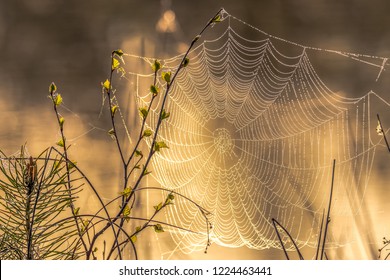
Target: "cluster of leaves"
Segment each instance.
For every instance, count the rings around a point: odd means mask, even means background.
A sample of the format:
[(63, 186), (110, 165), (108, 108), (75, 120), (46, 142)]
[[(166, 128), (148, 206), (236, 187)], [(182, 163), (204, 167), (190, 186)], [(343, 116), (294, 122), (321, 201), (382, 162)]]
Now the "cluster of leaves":
[[(163, 233), (167, 227), (194, 233), (190, 230), (157, 219), (159, 214), (167, 207), (171, 207), (178, 196), (196, 205), (205, 219), (208, 233), (211, 226), (207, 216), (208, 212), (189, 198), (173, 191), (157, 187), (141, 187), (141, 180), (150, 173), (148, 166), (153, 156), (169, 148), (167, 144), (158, 137), (160, 128), (170, 117), (170, 112), (166, 112), (165, 105), (171, 87), (178, 73), (190, 63), (188, 53), (205, 30), (221, 20), (221, 10), (209, 21), (199, 34), (195, 37), (175, 72), (163, 68), (161, 62), (156, 59), (151, 65), (154, 75), (154, 81), (150, 88), (151, 99), (147, 106), (139, 108), (141, 126), (137, 140), (132, 147), (127, 148), (119, 141), (117, 125), (117, 113), (120, 109), (113, 85), (113, 74), (126, 75), (122, 65), (124, 52), (119, 49), (112, 52), (109, 76), (102, 84), (102, 91), (108, 101), (108, 107), (111, 124), (108, 134), (114, 139), (121, 159), (124, 180), (121, 193), (105, 204), (95, 187), (79, 167), (69, 157), (69, 147), (65, 134), (65, 119), (59, 110), (64, 99), (53, 82), (49, 87), (49, 92), (60, 133), (60, 137), (55, 147), (48, 149), (35, 158), (25, 156), (24, 146), (19, 157), (8, 157), (1, 153), (0, 170), (3, 176), (0, 180), (0, 188), (4, 196), (0, 197), (0, 259), (77, 259), (83, 257), (87, 259), (97, 259), (98, 249), (96, 245), (98, 239), (103, 238), (102, 259), (123, 259), (125, 250), (130, 245), (133, 250), (132, 258), (139, 258), (135, 245), (141, 233), (147, 228), (151, 228), (157, 233)], [(154, 210), (150, 217), (140, 217), (132, 215), (137, 199), (136, 193), (151, 189), (167, 192), (165, 199), (153, 206)], [(100, 209), (93, 213), (82, 213), (80, 207), (76, 207), (77, 198), (82, 186), (86, 186), (92, 190), (100, 204)], [(146, 120), (151, 117), (150, 111), (157, 98), (161, 98), (155, 128), (146, 128)], [(119, 204), (119, 209), (112, 211), (111, 204)], [(161, 79), (164, 88), (158, 88), (157, 79)], [(107, 239), (113, 240), (111, 246), (107, 247)], [(130, 175), (134, 175), (135, 179), (130, 181)], [(209, 238), (205, 248), (211, 244)], [(134, 170), (141, 170), (136, 175)]]

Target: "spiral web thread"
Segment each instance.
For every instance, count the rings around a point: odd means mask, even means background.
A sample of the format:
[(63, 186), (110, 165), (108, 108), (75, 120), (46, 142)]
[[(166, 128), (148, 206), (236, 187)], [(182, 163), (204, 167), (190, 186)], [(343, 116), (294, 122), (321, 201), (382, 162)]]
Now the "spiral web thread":
[[(376, 112), (371, 112), (371, 104), (375, 99), (387, 108), (389, 104), (371, 89), (356, 99), (334, 92), (327, 87), (316, 72), (309, 58), (308, 51), (339, 55), (377, 69), (373, 83), (380, 78), (387, 65), (387, 58), (335, 51), (304, 46), (272, 36), (236, 18), (224, 11), (223, 22), (214, 27), (210, 32), (219, 34), (211, 40), (205, 40), (189, 54), (190, 64), (179, 73), (170, 93), (166, 110), (172, 115), (163, 125), (159, 133), (159, 139), (165, 142), (170, 148), (157, 154), (152, 162), (153, 177), (162, 187), (171, 189), (191, 198), (212, 213), (211, 241), (222, 246), (235, 247), (245, 246), (256, 249), (281, 248), (270, 219), (275, 218), (291, 233), (299, 247), (307, 246), (316, 247), (322, 214), (328, 205), (333, 159), (337, 160), (332, 207), (332, 220), (341, 234), (328, 233), (328, 246), (339, 246), (348, 242), (354, 216), (358, 214), (370, 177), (375, 153), (378, 145), (383, 146), (383, 138), (375, 133)], [(202, 233), (196, 234), (178, 231), (171, 231), (175, 245), (173, 251), (163, 252), (163, 258), (170, 258), (178, 250), (185, 253), (204, 250), (207, 238), (203, 216), (194, 205), (178, 198), (174, 207), (169, 208), (166, 219), (170, 223)], [(138, 106), (146, 106), (151, 97), (148, 90), (154, 75), (133, 74), (137, 79)], [(162, 60), (165, 70), (175, 71), (183, 56), (178, 56), (170, 59)], [(153, 107), (146, 126), (154, 130), (160, 103)], [(237, 30), (248, 28), (255, 39), (244, 38)], [(153, 59), (141, 58), (151, 63)], [(292, 244), (287, 244), (288, 249), (292, 249)]]

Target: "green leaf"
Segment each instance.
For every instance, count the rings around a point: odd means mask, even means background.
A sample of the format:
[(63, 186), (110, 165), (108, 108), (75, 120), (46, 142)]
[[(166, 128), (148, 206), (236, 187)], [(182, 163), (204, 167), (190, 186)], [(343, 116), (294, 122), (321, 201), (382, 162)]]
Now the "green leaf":
[(186, 57), (182, 63), (183, 68), (184, 67), (187, 67), (189, 63), (189, 58)]
[(142, 227), (141, 229), (141, 226), (137, 226), (135, 230), (136, 230), (137, 233), (141, 231)]
[(62, 129), (65, 121), (66, 120), (62, 117), (60, 117), (59, 120), (59, 124), (61, 129)]
[(164, 230), (161, 224), (156, 224), (155, 226), (154, 224), (154, 229), (156, 233), (163, 233), (164, 231)]
[(98, 249), (96, 246), (93, 250), (94, 254), (95, 253), (99, 250)]
[(143, 176), (145, 176), (151, 173), (151, 171), (148, 171), (147, 168), (146, 169), (144, 165), (143, 167), (145, 168), (143, 174)]
[(49, 87), (49, 93), (53, 94), (57, 89), (57, 88), (54, 82), (52, 82)]
[(173, 193), (170, 193), (168, 196), (169, 201), (170, 200), (174, 200), (175, 197)]
[(138, 157), (143, 157), (143, 155), (142, 151), (136, 150), (135, 152), (135, 156)]
[(153, 207), (156, 211), (160, 211), (163, 205), (161, 201), (158, 205), (153, 206)]
[(120, 64), (120, 62), (115, 58), (113, 58), (112, 61), (112, 70), (114, 70), (118, 68), (119, 68)]
[(111, 107), (111, 112), (112, 116), (114, 116), (119, 107), (116, 105), (115, 105)]
[(128, 206), (130, 205), (126, 205), (122, 213), (124, 217), (128, 217), (130, 215), (131, 211), (130, 207)]
[(76, 217), (79, 213), (80, 207), (75, 208), (73, 211), (73, 213)]
[(57, 145), (61, 147), (64, 147), (64, 143), (63, 139), (61, 139), (55, 143), (57, 144)]
[(141, 114), (144, 119), (147, 117), (148, 113), (148, 109), (146, 107), (142, 107), (140, 108), (139, 109), (139, 110)]
[(150, 137), (151, 136), (153, 132), (149, 129), (145, 129), (147, 130), (144, 130), (142, 138), (143, 137)]
[(85, 231), (87, 228), (89, 224), (89, 220), (84, 220), (82, 221), (81, 232), (85, 232)]
[(198, 35), (193, 39), (193, 43), (197, 42), (200, 38), (201, 36), (202, 35)]
[(76, 164), (77, 166), (77, 161), (72, 161), (68, 163), (68, 170), (70, 170), (74, 168), (75, 168)]
[(157, 96), (159, 92), (159, 88), (157, 86), (153, 85), (151, 85), (150, 90), (150, 92), (154, 95), (152, 96)]
[(115, 131), (112, 127), (108, 132), (109, 135), (111, 136), (115, 136)]
[[(134, 169), (140, 169), (140, 165), (136, 165), (135, 164)], [(149, 173), (150, 173), (150, 172), (149, 171)]]
[(132, 188), (128, 187), (127, 187), (121, 192), (121, 196), (122, 195), (126, 198), (128, 198), (130, 195), (132, 191)]
[(107, 91), (111, 90), (110, 89), (110, 85), (111, 87), (110, 82), (107, 78), (106, 81), (103, 83), (102, 84), (103, 88)]
[(55, 160), (53, 164), (53, 170), (57, 170), (60, 166), (61, 162), (57, 160)]
[(118, 56), (120, 57), (125, 53), (120, 49), (116, 49), (118, 50), (114, 50), (113, 53)]
[(212, 20), (213, 23), (217, 23), (221, 22), (221, 15), (219, 14), (215, 16)]
[(59, 106), (62, 102), (63, 100), (60, 94), (58, 93), (53, 97), (53, 101), (55, 105), (55, 106)]
[(161, 120), (162, 120), (166, 119), (170, 117), (170, 113), (165, 111), (165, 110), (164, 108), (161, 114)]
[(157, 60), (156, 59), (152, 65), (152, 68), (155, 73), (160, 69), (161, 69), (161, 63)]
[(161, 141), (160, 142), (156, 142), (154, 148), (155, 151), (158, 152), (163, 148), (169, 148), (166, 144), (165, 142)]
[(162, 77), (165, 82), (169, 84), (171, 80), (171, 73), (170, 71), (168, 72), (162, 72)]

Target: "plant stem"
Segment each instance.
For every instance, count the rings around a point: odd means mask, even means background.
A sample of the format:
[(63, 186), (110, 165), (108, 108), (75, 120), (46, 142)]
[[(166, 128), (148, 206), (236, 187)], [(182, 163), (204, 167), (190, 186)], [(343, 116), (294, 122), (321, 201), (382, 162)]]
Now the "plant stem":
[(332, 198), (333, 194), (334, 182), (335, 170), (336, 160), (334, 159), (333, 161), (332, 176), (331, 186), (329, 198), (329, 202), (327, 212), (327, 216), (325, 222), (325, 227), (323, 240), (322, 244), (322, 248), (320, 258), (322, 260), (324, 256), (326, 239), (328, 230), (328, 226), (330, 222), (330, 214)]
[(31, 166), (27, 165), (27, 181), (28, 179), (26, 186), (27, 190), (26, 203), (26, 216), (25, 214), (26, 219), (26, 223), (27, 241), (27, 259), (30, 260), (34, 259), (33, 255), (32, 236), (32, 220), (30, 215), (31, 209), (30, 205), (31, 205), (32, 194), (34, 186), (34, 181), (32, 177), (30, 177), (30, 167)]
[[(221, 13), (222, 9), (220, 9), (215, 16), (211, 18), (199, 34), (191, 43), (184, 56), (181, 62), (170, 83), (167, 83), (167, 85), (163, 99), (162, 104), (160, 108), (159, 115), (155, 131), (149, 152), (139, 177), (138, 177), (130, 194), (125, 200), (122, 204), (120, 209), (114, 218), (110, 220), (107, 224), (94, 235), (91, 241), (91, 247), (87, 254), (88, 259), (94, 243), (100, 235), (101, 236), (107, 229), (111, 225), (116, 223), (116, 221), (120, 219), (123, 212), (127, 204), (133, 197), (143, 178), (151, 159), (154, 154), (154, 147), (156, 143), (157, 137), (162, 121), (162, 115), (169, 92), (172, 84), (182, 68), (183, 68), (183, 64), (193, 46), (206, 29), (212, 24), (214, 19)], [(129, 163), (133, 157), (135, 153), (136, 149), (133, 150), (133, 152), (127, 161), (125, 161), (121, 147), (116, 133), (115, 122), (114, 118), (111, 117), (112, 124), (115, 137), (118, 148), (121, 158), (123, 164), (126, 169), (125, 174), (125, 180), (124, 187), (127, 187), (127, 167)], [(112, 106), (111, 97), (111, 86), (113, 70), (111, 70), (109, 79), (110, 83), (110, 88), (106, 91), (109, 99), (109, 103), (110, 111)], [(144, 123), (146, 123), (144, 119), (139, 139), (135, 147), (137, 148), (142, 137)], [(112, 54), (111, 65), (112, 65), (114, 55), (114, 51)], [(156, 72), (155, 77), (156, 79)]]
[[(63, 145), (63, 152), (64, 150), (63, 156), (65, 160), (66, 173), (67, 179), (67, 185), (68, 193), (70, 200), (70, 206), (71, 210), (79, 236), (82, 236), (81, 231), (77, 218), (75, 214), (75, 210), (74, 206), (73, 199), (70, 174), (69, 165), (70, 160), (69, 160), (65, 137), (63, 129), (63, 125), (61, 125), (59, 114), (57, 107), (57, 105), (54, 100), (54, 91), (52, 88), (50, 91), (50, 95), (53, 102), (53, 107), (56, 117), (58, 125), (59, 123), (61, 137)], [(85, 251), (87, 251), (87, 246), (84, 240), (82, 238), (81, 241)]]
[(289, 260), (289, 258), (286, 250), (282, 241), (279, 233), (277, 229), (276, 224), (283, 229), (283, 230), (288, 236), (296, 250), (299, 256), (300, 260), (304, 260), (304, 259), (299, 249), (294, 240), (290, 234), (276, 219), (272, 218), (272, 221), (277, 234), (279, 240), (281, 244), (287, 259)]
[(381, 129), (382, 131), (383, 137), (384, 139), (389, 152), (390, 152), (390, 147), (388, 141), (386, 137), (385, 131), (382, 124), (380, 120), (379, 114), (377, 114), (377, 118)]
[(319, 233), (317, 248), (316, 253), (315, 260), (318, 260), (319, 252), (321, 245), (322, 235), (324, 220), (324, 209), (322, 215), (320, 230)]

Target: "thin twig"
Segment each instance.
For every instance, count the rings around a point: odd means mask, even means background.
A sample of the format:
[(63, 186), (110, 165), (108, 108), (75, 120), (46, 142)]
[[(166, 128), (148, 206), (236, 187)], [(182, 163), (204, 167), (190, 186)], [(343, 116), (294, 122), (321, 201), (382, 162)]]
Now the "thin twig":
[(315, 260), (318, 260), (319, 252), (321, 245), (322, 234), (324, 221), (324, 213), (325, 215), (324, 211), (326, 210), (323, 210), (322, 216), (320, 229), (319, 234), (317, 248), (316, 253)]
[[(75, 213), (74, 203), (73, 201), (71, 181), (68, 161), (69, 161), (67, 145), (66, 144), (66, 139), (64, 134), (63, 125), (61, 125), (60, 116), (54, 96), (56, 90), (55, 85), (53, 88), (54, 82), (50, 87), (50, 96), (53, 103), (53, 109), (55, 113), (58, 125), (59, 125), (62, 142), (63, 148), (64, 153), (63, 154), (65, 161), (66, 172), (67, 180), (67, 185), (70, 201), (70, 207), (75, 223), (79, 236), (81, 236), (81, 231)], [(81, 240), (83, 246), (85, 250), (86, 252), (87, 250), (87, 246), (84, 240)]]
[(286, 250), (284, 246), (283, 242), (281, 238), (278, 230), (276, 224), (283, 229), (283, 231), (287, 234), (289, 238), (296, 250), (299, 256), (300, 260), (304, 260), (303, 256), (300, 251), (297, 245), (291, 235), (287, 230), (287, 229), (282, 226), (276, 219), (272, 218), (272, 221), (276, 232), (279, 240), (282, 246), (284, 252), (286, 256), (287, 260), (289, 260), (289, 258)]
[(380, 120), (379, 114), (377, 114), (377, 117), (378, 121), (381, 131), (382, 134), (389, 152), (390, 152), (390, 147), (388, 141), (386, 137), (386, 134), (381, 121)]
[(330, 191), (328, 208), (327, 212), (327, 216), (325, 222), (325, 227), (323, 240), (322, 244), (322, 248), (320, 258), (322, 260), (324, 256), (325, 246), (328, 229), (328, 226), (330, 222), (330, 215), (331, 205), (333, 193), (334, 184), (335, 170), (336, 160), (334, 159), (333, 163), (332, 176), (331, 187)]
[[(114, 218), (107, 223), (100, 231), (96, 233), (92, 239), (91, 244), (91, 248), (92, 248), (98, 237), (102, 235), (107, 229), (110, 225), (115, 223), (121, 216), (127, 204), (132, 198), (135, 194), (135, 191), (139, 186), (142, 180), (147, 169), (149, 163), (151, 159), (154, 154), (154, 147), (156, 143), (157, 137), (162, 121), (162, 116), (165, 105), (170, 89), (170, 87), (173, 83), (180, 70), (184, 67), (184, 63), (186, 59), (188, 54), (196, 42), (202, 34), (213, 22), (216, 17), (221, 13), (222, 9), (221, 8), (215, 16), (210, 19), (206, 25), (195, 39), (191, 43), (181, 62), (170, 83), (167, 83), (167, 86), (160, 109), (159, 116), (149, 153), (141, 172), (140, 175), (136, 181), (132, 190), (129, 196), (122, 205), (120, 209)], [(127, 166), (127, 162), (123, 159), (123, 154), (120, 149), (122, 163), (123, 161), (124, 166)], [(110, 82), (112, 79), (112, 71), (110, 74)], [(117, 139), (115, 128), (113, 127), (116, 139)], [(109, 99), (109, 105), (111, 110), (111, 102)], [(88, 257), (92, 249), (87, 252)], [(116, 124), (112, 118), (113, 126)], [(117, 141), (118, 148), (120, 148), (119, 142)], [(126, 172), (125, 174), (125, 181), (127, 179)], [(111, 89), (111, 81), (110, 83), (109, 91)]]

